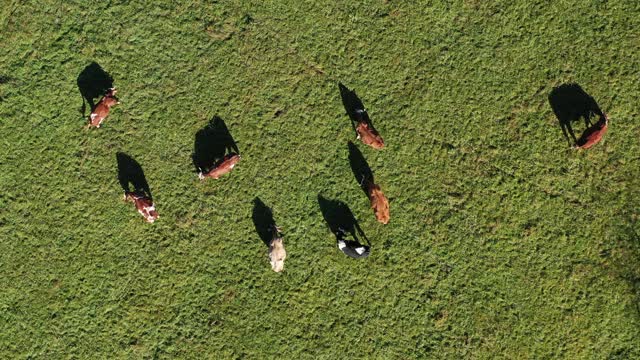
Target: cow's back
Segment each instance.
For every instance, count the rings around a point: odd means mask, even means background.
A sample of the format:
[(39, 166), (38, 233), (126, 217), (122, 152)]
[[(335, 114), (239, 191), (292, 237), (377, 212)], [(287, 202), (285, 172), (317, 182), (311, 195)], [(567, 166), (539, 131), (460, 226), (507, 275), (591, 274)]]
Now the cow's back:
[(159, 216), (157, 211), (151, 199), (145, 196), (137, 196), (139, 197), (134, 197), (134, 201), (137, 211), (144, 217), (147, 222), (153, 223)]
[(232, 170), (240, 159), (240, 156), (236, 154), (232, 154), (219, 163), (216, 167), (209, 172), (206, 176), (216, 179)]
[(92, 112), (90, 116), (90, 126), (94, 127), (98, 127), (104, 119), (108, 116), (109, 112), (109, 108), (105, 103), (104, 101), (100, 101), (96, 106)]
[(284, 267), (284, 261), (286, 258), (286, 251), (283, 244), (283, 238), (277, 237), (272, 240), (269, 249), (269, 256), (271, 263), (272, 269), (276, 272), (281, 272)]
[(376, 149), (382, 149), (384, 146), (384, 142), (380, 135), (371, 127), (365, 122), (359, 122), (356, 127), (356, 131), (360, 137), (361, 141), (365, 144), (370, 146)]
[(369, 187), (369, 195), (371, 206), (378, 221), (384, 224), (388, 223), (390, 219), (389, 204), (388, 200), (378, 185), (372, 184)]
[(577, 146), (583, 149), (587, 149), (593, 146), (599, 142), (608, 129), (608, 124), (604, 123), (605, 124), (597, 124), (592, 127), (585, 132), (577, 142)]
[(363, 245), (356, 241), (348, 240), (342, 240), (338, 242), (338, 248), (346, 255), (352, 258), (357, 259), (367, 258), (370, 254), (370, 246)]

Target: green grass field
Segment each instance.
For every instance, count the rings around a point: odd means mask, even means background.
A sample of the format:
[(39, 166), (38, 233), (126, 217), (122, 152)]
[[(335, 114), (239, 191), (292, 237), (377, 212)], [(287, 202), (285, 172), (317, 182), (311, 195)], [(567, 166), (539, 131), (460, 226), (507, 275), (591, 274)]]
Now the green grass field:
[[(631, 0), (547, 1), (193, 1), (4, 1), (0, 12), (0, 358), (75, 359), (151, 358), (340, 359), (551, 359), (640, 359), (640, 130), (637, 100), (640, 95), (640, 2)], [(387, 145), (380, 152), (356, 142), (391, 203), (391, 223), (379, 225), (350, 168), (347, 143), (355, 138), (338, 91), (338, 81), (357, 92)], [(601, 143), (586, 152), (569, 148), (548, 98), (555, 86), (577, 82), (611, 117), (610, 129)], [(191, 162), (195, 136), (215, 115), (224, 120), (243, 157), (234, 171), (218, 180), (198, 181)], [(94, 61), (112, 77), (121, 101), (99, 130), (84, 131), (83, 100), (77, 82), (80, 73)], [(347, 203), (372, 243), (371, 257), (356, 262), (340, 252), (319, 208), (318, 195)], [(123, 203), (116, 159), (116, 152), (126, 153), (142, 165), (161, 219), (148, 225), (130, 204)], [(252, 219), (253, 200), (257, 197), (272, 209), (275, 220), (284, 230), (288, 256), (283, 273), (274, 273)]]

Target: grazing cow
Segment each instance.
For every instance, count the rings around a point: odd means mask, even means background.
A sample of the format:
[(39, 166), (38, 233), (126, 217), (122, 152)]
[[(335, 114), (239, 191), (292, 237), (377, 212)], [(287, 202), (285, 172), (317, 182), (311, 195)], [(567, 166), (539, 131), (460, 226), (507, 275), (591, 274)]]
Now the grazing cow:
[(136, 208), (140, 214), (144, 217), (147, 222), (152, 223), (159, 218), (159, 216), (151, 199), (145, 195), (139, 192), (125, 192), (124, 199), (125, 201), (129, 201), (134, 203)]
[(286, 252), (283, 243), (283, 239), (280, 228), (274, 225), (273, 225), (271, 229), (273, 234), (272, 239), (269, 245), (269, 256), (272, 268), (276, 272), (281, 272), (284, 268), (284, 262), (286, 258)]
[(211, 169), (204, 173), (201, 168), (198, 177), (202, 180), (206, 178), (206, 177), (210, 177), (216, 179), (225, 174), (231, 171), (240, 159), (240, 155), (234, 153), (230, 153), (217, 163)]
[(378, 132), (373, 128), (368, 120), (368, 117), (365, 110), (359, 109), (355, 111), (355, 117), (357, 120), (357, 124), (355, 128), (357, 135), (357, 139), (360, 139), (363, 143), (372, 147), (376, 149), (382, 149), (384, 146), (384, 142)]
[(338, 228), (335, 234), (336, 235), (338, 248), (345, 254), (350, 257), (355, 259), (364, 258), (368, 257), (370, 253), (370, 246), (363, 245), (356, 241), (344, 239), (347, 233), (343, 228)]
[(598, 122), (593, 125), (587, 129), (577, 141), (575, 148), (578, 149), (587, 149), (598, 143), (602, 139), (603, 135), (607, 132), (608, 126), (608, 119), (607, 115), (603, 113)]
[(102, 98), (97, 104), (92, 111), (90, 115), (89, 123), (86, 127), (92, 127), (99, 128), (104, 120), (108, 115), (111, 107), (115, 105), (120, 103), (115, 96), (116, 92), (116, 88), (110, 88), (105, 94)]
[(389, 209), (389, 203), (383, 192), (381, 191), (380, 186), (367, 179), (366, 184), (367, 193), (369, 197), (371, 203), (371, 207), (373, 210), (377, 220), (381, 223), (386, 224), (388, 223), (390, 218)]

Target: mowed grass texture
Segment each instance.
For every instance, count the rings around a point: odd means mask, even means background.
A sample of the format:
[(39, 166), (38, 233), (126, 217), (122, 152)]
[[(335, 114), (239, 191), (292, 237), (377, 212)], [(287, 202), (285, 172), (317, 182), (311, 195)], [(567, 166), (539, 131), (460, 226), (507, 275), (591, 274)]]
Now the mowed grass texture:
[[(619, 359), (640, 358), (639, 135), (640, 3), (633, 1), (271, 1), (94, 2), (4, 1), (0, 18), (0, 358), (193, 358), (303, 359), (522, 358)], [(355, 137), (339, 95), (338, 81), (357, 92), (387, 146), (380, 152), (356, 143), (391, 203), (390, 224), (378, 224), (349, 164), (347, 142)], [(586, 152), (570, 150), (547, 98), (554, 86), (577, 82), (611, 116), (610, 128), (602, 142)], [(243, 158), (232, 172), (218, 180), (198, 181), (191, 160), (195, 136), (215, 115), (224, 120)], [(113, 77), (120, 101), (100, 129), (86, 132), (77, 77), (93, 61)], [(339, 252), (318, 205), (318, 196), (347, 203), (372, 243), (371, 257), (357, 262)], [(115, 153), (123, 151), (142, 165), (161, 219), (147, 225), (131, 204), (123, 204)], [(253, 199), (257, 197), (272, 209), (276, 223), (283, 228), (287, 256), (284, 273), (274, 273), (252, 220)]]

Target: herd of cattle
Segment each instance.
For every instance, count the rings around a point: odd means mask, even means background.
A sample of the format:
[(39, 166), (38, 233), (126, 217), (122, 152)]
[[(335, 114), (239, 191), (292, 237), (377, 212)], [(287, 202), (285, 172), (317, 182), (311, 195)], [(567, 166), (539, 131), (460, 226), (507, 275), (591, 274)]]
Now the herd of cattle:
[[(366, 111), (361, 103), (352, 109), (347, 109), (349, 115), (355, 123), (354, 127), (358, 139), (375, 149), (381, 149), (385, 146), (383, 139), (373, 126)], [(377, 221), (386, 225), (390, 219), (388, 200), (378, 185), (374, 183), (372, 178), (363, 177), (361, 184), (367, 193)], [(606, 132), (608, 127), (608, 119), (607, 115), (598, 110), (599, 120), (593, 124), (589, 123), (587, 128), (579, 139), (575, 141), (575, 149), (587, 149), (598, 143)], [(92, 110), (86, 127), (91, 128), (99, 128), (108, 115), (111, 107), (120, 103), (115, 96), (116, 88), (109, 88)], [(232, 152), (205, 168), (199, 168), (198, 177), (202, 180), (209, 178), (217, 179), (221, 176), (230, 172), (240, 160), (240, 155)], [(281, 229), (273, 224), (270, 229), (272, 236), (269, 245), (269, 258), (274, 271), (279, 272), (283, 270), (286, 256)], [(134, 203), (137, 210), (147, 222), (152, 223), (159, 217), (152, 200), (145, 194), (138, 191), (131, 192), (125, 191), (124, 200)], [(363, 258), (368, 256), (371, 248), (356, 241), (345, 239), (347, 232), (339, 227), (335, 232), (338, 248), (347, 255), (353, 258)], [(343, 87), (340, 83), (342, 92)]]
[[(351, 114), (355, 120), (355, 129), (358, 139), (375, 149), (381, 149), (385, 146), (382, 138), (372, 125), (370, 120), (364, 108), (355, 109)], [(367, 192), (375, 217), (380, 223), (387, 224), (390, 218), (388, 200), (378, 184), (374, 184), (373, 179), (362, 177), (362, 184)], [(100, 128), (103, 122), (107, 117), (112, 107), (120, 103), (116, 97), (116, 88), (109, 88), (91, 111), (87, 128)], [(199, 168), (198, 177), (202, 180), (209, 178), (217, 179), (221, 176), (231, 172), (240, 159), (240, 155), (236, 153), (230, 153), (205, 168)], [(141, 191), (125, 191), (124, 201), (133, 202), (137, 210), (147, 222), (152, 223), (160, 217), (151, 198)], [(280, 273), (284, 268), (284, 261), (286, 257), (286, 251), (284, 247), (282, 234), (279, 227), (271, 225), (272, 238), (269, 244), (269, 256), (273, 270)], [(340, 227), (336, 232), (337, 244), (339, 249), (347, 255), (353, 258), (360, 258), (367, 257), (370, 252), (370, 247), (353, 240), (346, 240), (347, 232)]]

